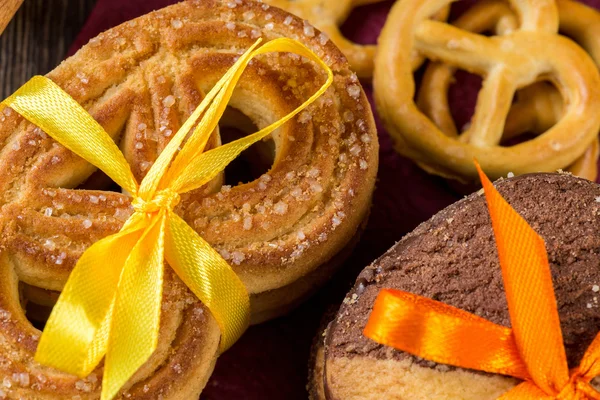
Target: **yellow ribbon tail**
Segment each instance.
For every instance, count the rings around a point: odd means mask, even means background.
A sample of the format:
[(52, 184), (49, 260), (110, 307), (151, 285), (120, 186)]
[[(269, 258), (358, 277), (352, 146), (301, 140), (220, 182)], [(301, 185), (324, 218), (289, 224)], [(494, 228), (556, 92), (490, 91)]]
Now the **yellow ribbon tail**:
[(181, 173), (176, 178), (172, 186), (178, 193), (184, 193), (198, 188), (210, 181), (242, 152), (271, 133), (278, 126), (266, 129), (253, 134), (208, 151), (198, 156), (186, 165)]
[[(141, 183), (139, 193), (142, 198), (150, 198), (155, 192), (168, 169), (172, 169), (173, 158), (195, 123), (202, 115), (202, 118), (181, 150), (179, 154), (189, 155), (202, 152), (208, 139), (216, 126), (208, 123), (206, 116), (221, 115), (228, 104), (221, 104), (223, 95), (222, 89), (228, 86), (230, 80), (235, 79), (235, 83), (239, 78), (233, 78), (239, 70), (244, 68), (251, 57), (253, 49), (262, 41), (258, 39), (238, 60), (217, 83), (210, 91), (160, 154)], [(212, 117), (207, 119), (212, 121)], [(219, 111), (222, 107), (223, 111)]]
[(137, 183), (124, 156), (113, 140), (99, 124), (78, 103), (51, 80), (42, 76), (35, 76), (12, 95), (0, 104), (4, 106), (9, 106), (29, 121), (39, 127), (46, 133), (67, 148), (103, 171), (120, 186), (132, 194), (137, 193)]
[[(106, 352), (110, 319), (117, 287), (121, 273), (131, 250), (141, 235), (143, 226), (131, 224), (129, 228), (95, 243), (83, 254), (70, 276), (62, 293), (52, 311), (40, 340), (35, 357), (36, 362), (82, 377), (89, 375), (99, 363)], [(102, 256), (110, 253), (110, 266), (107, 265), (107, 259)]]
[(223, 352), (233, 345), (244, 332), (249, 324), (250, 304), (248, 295), (245, 286), (226, 261), (183, 220), (176, 214), (171, 212), (168, 218), (165, 241), (165, 256), (167, 261), (182, 280), (210, 311), (217, 322), (222, 333), (219, 351)]
[(134, 374), (150, 357), (157, 347), (159, 331), (164, 274), (164, 249), (165, 215), (164, 211), (153, 217), (151, 224), (133, 248), (129, 256), (120, 281), (116, 296), (105, 363), (101, 400), (107, 400), (112, 399)]
[[(189, 137), (188, 141), (183, 147), (171, 165), (168, 172), (164, 177), (164, 181), (169, 182), (176, 176), (181, 167), (194, 157), (202, 153), (211, 134), (217, 126), (219, 121), (227, 106), (232, 93), (241, 75), (251, 59), (254, 55), (253, 51), (261, 41), (259, 38), (234, 64), (209, 92), (197, 110), (186, 122), (186, 126), (182, 127), (163, 152), (167, 156), (172, 160), (178, 148), (195, 122), (200, 116), (200, 111), (203, 112), (202, 118)], [(146, 191), (146, 185), (142, 182), (142, 194)], [(160, 168), (160, 163), (156, 168)], [(148, 174), (152, 173), (152, 169)], [(184, 132), (184, 127), (187, 128)]]

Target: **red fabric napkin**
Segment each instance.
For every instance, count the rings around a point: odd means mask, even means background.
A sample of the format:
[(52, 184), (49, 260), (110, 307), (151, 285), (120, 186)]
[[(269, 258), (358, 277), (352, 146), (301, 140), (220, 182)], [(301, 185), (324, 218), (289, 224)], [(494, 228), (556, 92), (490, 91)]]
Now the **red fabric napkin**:
[[(307, 365), (311, 343), (317, 331), (322, 314), (328, 305), (339, 304), (360, 270), (384, 252), (404, 235), (438, 211), (462, 197), (447, 180), (426, 174), (413, 163), (395, 153), (388, 135), (377, 119), (381, 147), (380, 156), (380, 168), (370, 221), (362, 240), (341, 272), (314, 297), (290, 315), (249, 329), (239, 342), (219, 359), (214, 373), (202, 395), (203, 400), (241, 399), (306, 400)], [(90, 39), (103, 31), (135, 17), (176, 2), (176, 0), (98, 0), (96, 7), (71, 49), (72, 54)], [(388, 1), (378, 4), (360, 7), (348, 19), (343, 29), (346, 36), (360, 43), (375, 43), (393, 1)], [(454, 115), (459, 127), (469, 120), (473, 110), (480, 79), (464, 73), (459, 78), (459, 84), (454, 85), (450, 92)], [(455, 16), (475, 1), (467, 0), (455, 4), (452, 11)], [(587, 0), (583, 1), (600, 9), (600, 0)], [(372, 91), (369, 83), (365, 83), (365, 89), (372, 100)]]

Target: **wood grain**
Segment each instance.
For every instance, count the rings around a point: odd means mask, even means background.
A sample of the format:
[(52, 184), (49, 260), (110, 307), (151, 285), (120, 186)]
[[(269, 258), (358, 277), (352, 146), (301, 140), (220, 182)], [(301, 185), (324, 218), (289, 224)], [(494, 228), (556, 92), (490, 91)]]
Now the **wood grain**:
[(2, 33), (10, 21), (21, 5), (24, 0), (0, 0), (0, 35)]
[[(5, 98), (33, 76), (39, 74), (45, 74), (58, 65), (65, 57), (69, 47), (82, 27), (97, 0), (25, 0), (23, 4), (0, 37), (0, 98)], [(23, 0), (0, 0), (0, 16), (3, 15), (5, 4)]]

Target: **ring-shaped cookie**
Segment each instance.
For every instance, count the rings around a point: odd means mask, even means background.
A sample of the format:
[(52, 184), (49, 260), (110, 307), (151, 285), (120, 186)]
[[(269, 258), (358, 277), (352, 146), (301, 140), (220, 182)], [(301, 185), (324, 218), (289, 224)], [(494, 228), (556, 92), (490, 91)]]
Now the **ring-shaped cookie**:
[[(184, 196), (175, 211), (224, 256), (244, 282), (251, 296), (253, 322), (258, 322), (286, 312), (328, 278), (352, 246), (367, 215), (377, 170), (378, 148), (376, 130), (366, 96), (342, 53), (329, 41), (322, 43), (317, 36), (304, 36), (301, 20), (279, 9), (254, 1), (201, 0), (183, 2), (131, 21), (101, 34), (47, 75), (86, 108), (121, 147), (138, 181), (145, 175), (153, 161), (210, 88), (257, 38), (295, 37), (321, 56), (334, 70), (334, 85), (312, 106), (274, 133), (271, 141), (275, 149), (271, 169), (257, 179), (231, 187), (222, 185), (222, 177)], [(0, 216), (0, 397), (38, 399), (98, 399), (102, 366), (85, 380), (41, 366), (32, 360), (41, 333), (27, 319), (40, 319), (39, 306), (50, 307), (80, 255), (92, 243), (119, 230), (132, 211), (128, 194), (109, 190), (110, 184), (95, 169), (8, 108), (0, 116), (1, 211)], [(166, 265), (160, 333), (158, 349), (126, 386), (118, 398), (156, 400), (197, 399), (216, 362), (220, 332), (210, 313), (189, 291)], [(285, 115), (315, 92), (325, 79), (322, 69), (300, 56), (282, 53), (260, 56), (251, 63), (234, 92), (230, 105), (262, 128)], [(217, 132), (211, 139), (210, 148), (221, 144)]]

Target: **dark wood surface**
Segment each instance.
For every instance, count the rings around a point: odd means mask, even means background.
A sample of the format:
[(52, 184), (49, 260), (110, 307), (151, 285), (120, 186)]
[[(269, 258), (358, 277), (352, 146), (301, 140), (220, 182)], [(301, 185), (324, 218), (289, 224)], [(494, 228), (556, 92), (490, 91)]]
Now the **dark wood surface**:
[(25, 0), (21, 7), (0, 37), (0, 98), (5, 98), (16, 90), (31, 77), (38, 74), (45, 74), (59, 64), (65, 57), (69, 47), (82, 27), (97, 0)]

